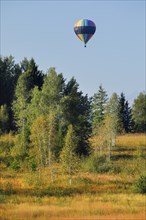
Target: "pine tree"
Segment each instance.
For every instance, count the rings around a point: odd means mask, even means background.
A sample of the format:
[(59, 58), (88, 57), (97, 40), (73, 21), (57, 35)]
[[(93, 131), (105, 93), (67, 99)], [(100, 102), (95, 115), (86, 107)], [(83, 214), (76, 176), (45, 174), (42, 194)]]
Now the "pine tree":
[(92, 100), (92, 128), (93, 134), (97, 132), (98, 126), (100, 126), (100, 124), (104, 119), (105, 108), (107, 103), (108, 98), (107, 97), (107, 93), (102, 86), (101, 84), (99, 87), (99, 88), (98, 92), (93, 95)]
[(126, 101), (125, 106), (125, 124), (124, 128), (126, 133), (130, 133), (133, 131), (133, 127), (134, 123), (133, 125), (132, 114), (132, 110), (130, 106), (129, 105), (128, 101)]
[(120, 133), (125, 132), (123, 133), (128, 133), (132, 131), (133, 122), (132, 121), (132, 116), (131, 107), (130, 109), (128, 101), (126, 101), (124, 93), (121, 93), (121, 95), (119, 99), (119, 105), (118, 110), (119, 108), (118, 112), (119, 111), (118, 115), (119, 119), (119, 131)]
[(29, 60), (26, 59), (28, 58), (24, 58), (21, 63), (21, 67), (22, 73), (29, 72), (30, 77), (29, 82), (31, 88), (33, 88), (35, 84), (36, 87), (37, 85), (39, 89), (41, 89), (43, 82), (44, 76), (42, 72), (42, 71), (39, 70), (37, 65), (36, 64), (34, 59), (32, 57), (29, 62)]
[(11, 56), (7, 57), (0, 57), (0, 106), (5, 105), (7, 106), (8, 121), (7, 126), (7, 131), (14, 130), (15, 128), (15, 127), (13, 123), (13, 113), (11, 108), (12, 106), (12, 102), (14, 97), (14, 93), (17, 81), (19, 76), (20, 76), (21, 72), (20, 66), (17, 64), (15, 64), (14, 58)]
[(61, 107), (62, 115), (65, 127), (67, 130), (68, 125), (71, 124), (73, 125), (76, 135), (78, 140), (76, 148), (76, 153), (82, 155), (87, 155), (89, 152), (89, 146), (88, 139), (91, 133), (91, 118), (90, 120), (91, 114), (91, 110), (90, 101), (87, 95), (83, 96), (82, 91), (78, 91), (79, 84), (78, 86), (78, 84), (74, 78), (72, 78), (67, 84), (65, 87), (64, 91), (64, 95), (62, 99), (61, 100)]

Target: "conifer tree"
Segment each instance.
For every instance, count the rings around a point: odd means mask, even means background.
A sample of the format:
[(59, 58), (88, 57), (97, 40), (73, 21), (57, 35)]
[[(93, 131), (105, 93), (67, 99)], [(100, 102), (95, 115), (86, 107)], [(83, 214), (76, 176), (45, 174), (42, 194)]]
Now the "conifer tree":
[(92, 100), (92, 130), (93, 134), (97, 132), (98, 126), (100, 126), (100, 124), (104, 119), (105, 108), (107, 103), (108, 97), (107, 93), (102, 86), (101, 84), (99, 87), (99, 88), (98, 92), (93, 95)]
[(124, 133), (128, 133), (132, 131), (132, 127), (133, 123), (132, 120), (132, 116), (131, 107), (130, 109), (128, 101), (126, 101), (124, 93), (121, 93), (120, 97), (119, 98), (118, 114), (119, 122), (119, 132), (122, 133), (122, 132)]
[(14, 59), (12, 56), (6, 57), (1, 57), (0, 55), (0, 106), (2, 106), (6, 105), (7, 107), (7, 114), (8, 118), (7, 125), (7, 131), (9, 131), (16, 128), (15, 127), (13, 121), (13, 113), (11, 108), (12, 106), (12, 102), (14, 97), (14, 93), (17, 81), (21, 73), (21, 70), (19, 65), (17, 63), (16, 65)]
[(62, 99), (61, 100), (61, 109), (65, 127), (67, 130), (68, 125), (71, 124), (73, 125), (76, 135), (76, 136), (78, 140), (76, 148), (76, 153), (82, 155), (87, 155), (89, 152), (89, 146), (88, 139), (91, 133), (91, 121), (90, 116), (91, 118), (91, 110), (90, 101), (87, 95), (83, 96), (82, 91), (78, 91), (79, 84), (78, 86), (78, 84), (74, 78), (70, 78), (72, 79), (66, 84), (64, 91), (64, 95)]

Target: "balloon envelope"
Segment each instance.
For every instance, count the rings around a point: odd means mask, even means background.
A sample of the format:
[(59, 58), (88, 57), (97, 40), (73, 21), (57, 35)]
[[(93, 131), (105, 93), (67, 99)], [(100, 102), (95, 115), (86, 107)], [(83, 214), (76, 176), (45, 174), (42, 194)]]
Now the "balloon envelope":
[(74, 31), (77, 36), (80, 40), (84, 42), (84, 43), (86, 47), (86, 44), (91, 38), (94, 34), (96, 30), (96, 26), (94, 22), (90, 20), (86, 19), (82, 19), (78, 21), (77, 21), (74, 26)]

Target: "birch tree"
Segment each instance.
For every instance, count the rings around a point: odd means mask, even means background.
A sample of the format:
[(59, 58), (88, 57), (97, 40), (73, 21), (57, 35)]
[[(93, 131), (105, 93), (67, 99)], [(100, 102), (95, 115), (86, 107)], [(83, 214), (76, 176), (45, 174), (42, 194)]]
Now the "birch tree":
[(76, 143), (76, 139), (72, 124), (71, 126), (70, 124), (68, 127), (67, 133), (65, 137), (65, 141), (64, 146), (63, 148), (60, 156), (62, 168), (63, 172), (68, 175), (69, 179), (69, 184), (72, 184), (72, 178), (73, 174), (75, 174), (78, 170), (79, 164), (79, 160), (75, 153)]
[(96, 132), (90, 139), (91, 144), (93, 149), (94, 149), (94, 152), (99, 152), (100, 157), (103, 153), (106, 154), (108, 159), (110, 160), (111, 156), (111, 147), (116, 145), (116, 137), (118, 130), (119, 121), (118, 114), (118, 95), (115, 93), (113, 93), (105, 108), (104, 113), (104, 121), (103, 119), (96, 131)]
[(54, 173), (53, 170), (53, 166), (54, 160), (53, 156), (54, 154), (53, 149), (55, 145), (56, 133), (56, 116), (55, 111), (51, 110), (53, 111), (50, 110), (49, 114), (46, 116), (42, 116), (42, 115), (37, 118), (32, 125), (31, 131), (31, 135), (30, 137), (33, 148), (32, 152), (34, 153), (38, 165), (39, 171), (39, 178), (40, 176), (41, 167), (49, 166), (48, 167), (50, 168), (51, 178), (52, 182), (53, 180)]

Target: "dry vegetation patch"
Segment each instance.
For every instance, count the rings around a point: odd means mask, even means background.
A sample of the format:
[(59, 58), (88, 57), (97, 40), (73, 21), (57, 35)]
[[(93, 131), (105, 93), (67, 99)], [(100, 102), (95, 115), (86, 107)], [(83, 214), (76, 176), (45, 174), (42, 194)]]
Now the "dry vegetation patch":
[[(117, 146), (112, 150), (112, 155), (116, 159), (112, 161), (114, 166), (120, 166), (120, 172), (114, 173), (110, 172), (102, 173), (91, 173), (82, 171), (78, 174), (73, 176), (72, 185), (69, 185), (67, 176), (62, 175), (61, 171), (57, 173), (52, 184), (48, 167), (43, 170), (43, 174), (40, 180), (38, 180), (38, 172), (16, 172), (2, 167), (3, 171), (0, 180), (0, 219), (3, 220), (69, 220), (95, 220), (93, 219), (102, 220), (146, 220), (146, 195), (144, 195), (133, 193), (133, 184), (137, 177), (143, 172), (145, 164), (145, 159), (143, 156), (146, 148), (145, 143), (145, 135), (126, 135), (118, 137), (117, 142)], [(121, 156), (126, 154), (126, 157)]]

